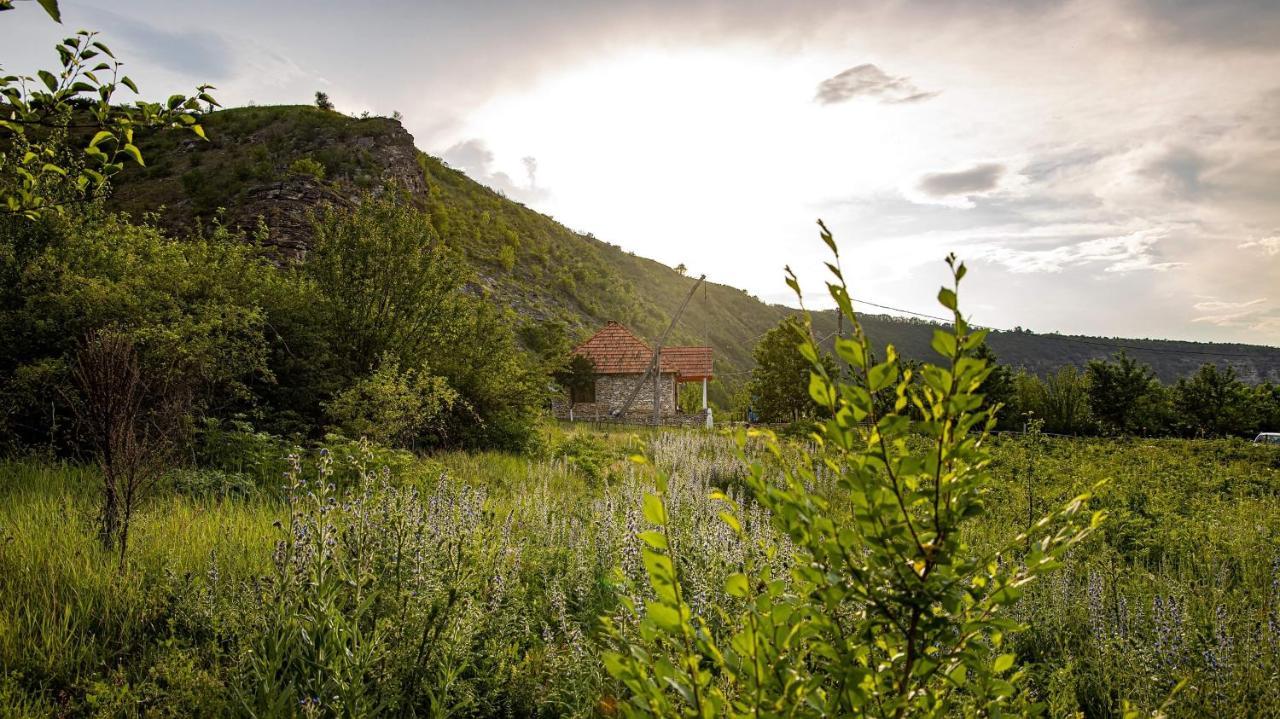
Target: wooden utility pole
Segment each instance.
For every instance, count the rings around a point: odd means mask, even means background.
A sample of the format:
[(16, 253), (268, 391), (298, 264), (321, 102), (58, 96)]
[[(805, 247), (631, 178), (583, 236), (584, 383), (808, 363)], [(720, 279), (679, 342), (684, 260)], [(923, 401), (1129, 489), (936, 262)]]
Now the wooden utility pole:
[(660, 357), (661, 349), (698, 288), (706, 278), (704, 273), (696, 281), (655, 346), (647, 368), (621, 407), (612, 411), (611, 416), (616, 418), (624, 416), (634, 402), (649, 376), (653, 373), (653, 425), (658, 424), (660, 412)]

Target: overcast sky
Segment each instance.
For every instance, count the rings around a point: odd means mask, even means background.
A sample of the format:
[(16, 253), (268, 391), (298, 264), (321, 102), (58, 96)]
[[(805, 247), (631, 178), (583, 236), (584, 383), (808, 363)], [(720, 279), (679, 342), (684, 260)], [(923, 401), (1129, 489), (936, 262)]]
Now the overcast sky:
[(1280, 345), (1280, 3), (1273, 0), (950, 1), (896, 2), (520, 2), (516, 1), (396, 2), (127, 0), (92, 4), (63, 0), (65, 27), (59, 29), (30, 2), (0, 18), (5, 71), (27, 72), (55, 63), (51, 45), (65, 29), (95, 28), (126, 61), (144, 93), (160, 97), (208, 80), (226, 105), (308, 102), (323, 89), (343, 112), (402, 113), (419, 147), (577, 230), (776, 301), (790, 301), (781, 270), (789, 262), (818, 301), (825, 253), (813, 221), (822, 217), (836, 234), (856, 297), (930, 313), (951, 250), (971, 265), (961, 303), (980, 324), (1105, 335), (1239, 341)]

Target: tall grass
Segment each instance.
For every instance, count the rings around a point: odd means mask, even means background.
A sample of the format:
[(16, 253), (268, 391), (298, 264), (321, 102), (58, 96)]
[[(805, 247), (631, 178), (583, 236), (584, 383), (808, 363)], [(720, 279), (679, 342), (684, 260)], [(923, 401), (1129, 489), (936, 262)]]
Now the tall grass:
[[(1113, 716), (1124, 698), (1155, 707), (1182, 678), (1189, 681), (1172, 706), (1174, 716), (1266, 716), (1280, 705), (1280, 452), (1236, 442), (1033, 439), (1002, 438), (994, 448), (997, 486), (987, 500), (990, 517), (968, 529), (974, 542), (1002, 542), (1022, 530), (1027, 518), (1109, 477), (1093, 502), (1112, 519), (1067, 558), (1067, 567), (1017, 605), (1032, 628), (1015, 640), (1019, 661), (1030, 668), (1031, 691), (1057, 715)], [(290, 514), (272, 476), (258, 480), (265, 489), (237, 499), (165, 489), (142, 505), (126, 568), (120, 571), (95, 540), (95, 470), (74, 465), (13, 461), (0, 464), (0, 716), (202, 716), (245, 713), (240, 696), (267, 621), (274, 553)], [(428, 576), (447, 578), (450, 566), (471, 572), (449, 609), (449, 627), (434, 638), (430, 677), (404, 700), (425, 708), (427, 692), (443, 699), (432, 706), (457, 716), (590, 716), (610, 713), (617, 691), (602, 670), (598, 616), (611, 616), (630, 632), (619, 597), (647, 598), (636, 536), (647, 479), (624, 460), (636, 448), (627, 435), (554, 431), (536, 458), (495, 453), (438, 455), (400, 468), (388, 480), (402, 503), (376, 506), (420, 513), (424, 527), (442, 526), (446, 513), (470, 524), (460, 545), (444, 541), (418, 544)], [(745, 505), (745, 531), (784, 575), (789, 547), (742, 492), (743, 471), (725, 439), (699, 431), (652, 435), (653, 455), (672, 477), (671, 515), (694, 607), (705, 617), (730, 604), (721, 587), (747, 551), (726, 532), (707, 496), (712, 488), (724, 489)], [(433, 580), (401, 601), (424, 616), (447, 587)], [(413, 673), (416, 653), (401, 654), (395, 641), (380, 672)], [(393, 632), (399, 615), (377, 609), (369, 631)], [(350, 519), (358, 507), (349, 493), (331, 510)], [(391, 573), (379, 569), (369, 581), (386, 588)], [(331, 711), (324, 702), (294, 711)]]

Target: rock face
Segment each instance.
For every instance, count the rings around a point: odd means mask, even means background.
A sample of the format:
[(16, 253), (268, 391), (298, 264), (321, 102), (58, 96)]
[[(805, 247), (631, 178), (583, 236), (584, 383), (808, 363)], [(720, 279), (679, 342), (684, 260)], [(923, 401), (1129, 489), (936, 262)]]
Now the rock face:
[(252, 187), (246, 192), (244, 203), (236, 209), (233, 221), (240, 228), (252, 234), (261, 222), (267, 230), (263, 243), (275, 250), (282, 259), (290, 261), (304, 260), (313, 238), (313, 216), (325, 206), (350, 206), (353, 200), (312, 178), (304, 176), (295, 176), (283, 181)]
[(398, 121), (379, 118), (386, 126), (380, 134), (357, 137), (346, 141), (345, 149), (360, 157), (362, 168), (370, 171), (338, 176), (326, 181), (302, 173), (290, 173), (284, 180), (247, 187), (241, 204), (235, 210), (231, 220), (240, 228), (251, 234), (262, 224), (267, 230), (264, 244), (277, 250), (281, 258), (290, 261), (302, 260), (312, 244), (314, 215), (327, 206), (349, 207), (356, 204), (363, 193), (381, 194), (390, 188), (416, 199), (426, 198), (427, 189), (412, 136)]
[(190, 231), (193, 221), (216, 218), (277, 250), (282, 260), (302, 260), (312, 244), (314, 214), (327, 206), (352, 206), (364, 194), (380, 194), (391, 188), (424, 205), (428, 188), (413, 137), (398, 120), (380, 117), (356, 118), (300, 106), (296, 108), (242, 108), (206, 117), (207, 142), (184, 138), (174, 144), (164, 144), (164, 135), (143, 139), (143, 153), (153, 164), (146, 169), (127, 169), (112, 200), (115, 207), (140, 214), (161, 208), (160, 221), (178, 236)]

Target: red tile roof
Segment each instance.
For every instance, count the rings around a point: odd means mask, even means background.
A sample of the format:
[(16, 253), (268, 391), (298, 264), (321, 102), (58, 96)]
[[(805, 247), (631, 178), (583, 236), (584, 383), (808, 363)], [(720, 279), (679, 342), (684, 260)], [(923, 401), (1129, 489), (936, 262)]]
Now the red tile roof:
[[(643, 374), (652, 358), (652, 348), (628, 329), (619, 323), (611, 321), (589, 339), (574, 349), (574, 353), (585, 355), (592, 361), (598, 374)], [(712, 352), (710, 347), (667, 347), (660, 354), (660, 367), (662, 373), (676, 373), (678, 381), (691, 381), (712, 377)]]
[(712, 378), (713, 367), (712, 348), (703, 346), (692, 347), (668, 347), (661, 350), (661, 359), (664, 369), (670, 367), (677, 372), (677, 380), (682, 381), (692, 381)]

